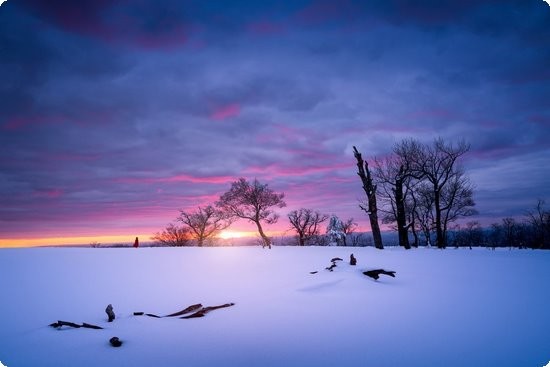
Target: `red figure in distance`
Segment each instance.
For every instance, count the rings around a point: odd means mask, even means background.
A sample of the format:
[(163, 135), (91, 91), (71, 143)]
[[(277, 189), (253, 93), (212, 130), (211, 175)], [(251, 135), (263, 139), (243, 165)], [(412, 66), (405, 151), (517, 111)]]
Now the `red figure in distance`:
[(139, 241), (137, 236), (135, 239), (135, 241), (133, 247), (136, 248), (140, 247), (139, 246)]

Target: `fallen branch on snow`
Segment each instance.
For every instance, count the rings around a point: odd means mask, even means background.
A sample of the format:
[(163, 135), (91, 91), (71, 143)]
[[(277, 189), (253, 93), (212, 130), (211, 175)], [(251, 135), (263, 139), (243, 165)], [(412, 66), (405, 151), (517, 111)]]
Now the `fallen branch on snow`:
[(58, 321), (51, 324), (49, 326), (59, 329), (63, 326), (66, 326), (76, 328), (81, 328), (99, 329), (103, 329), (102, 327), (95, 325), (86, 323), (78, 324), (71, 322), (64, 321), (58, 320)]
[(155, 318), (175, 317), (195, 312), (190, 315), (181, 317), (178, 318), (185, 319), (203, 317), (208, 313), (212, 311), (217, 309), (229, 307), (235, 305), (234, 303), (228, 303), (222, 305), (205, 307), (201, 304), (196, 304), (189, 306), (183, 310), (167, 315), (163, 316), (159, 316), (155, 314), (140, 312), (134, 312), (134, 315), (139, 316), (144, 315)]
[(364, 271), (363, 274), (368, 276), (376, 280), (378, 280), (381, 273), (382, 274), (387, 275), (393, 277), (395, 277), (395, 271), (387, 271), (383, 269), (372, 269), (374, 270)]

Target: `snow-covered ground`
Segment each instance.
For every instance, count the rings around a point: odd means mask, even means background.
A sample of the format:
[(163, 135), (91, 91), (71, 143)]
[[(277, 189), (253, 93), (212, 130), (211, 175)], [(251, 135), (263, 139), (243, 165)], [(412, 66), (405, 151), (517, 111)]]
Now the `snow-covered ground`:
[[(255, 246), (232, 248), (134, 248), (120, 249), (53, 248), (0, 249), (0, 361), (8, 367), (49, 366), (191, 366), (316, 366), (515, 366), (545, 366), (550, 359), (550, 252), (521, 250), (419, 249), (415, 250), (329, 247), (276, 247), (268, 251)], [(202, 318), (187, 319), (132, 316), (135, 310), (163, 315), (178, 311), (194, 303), (210, 306), (233, 302), (235, 306), (213, 311)], [(59, 331), (47, 325), (58, 320), (101, 325), (105, 330), (63, 328)], [(360, 272), (374, 267), (397, 271), (397, 278), (383, 277), (375, 282)], [(104, 309), (111, 303), (117, 316), (113, 323), (107, 323)], [(344, 259), (332, 273), (324, 269), (336, 256)], [(115, 335), (125, 343), (119, 348), (112, 348), (108, 341)], [(356, 268), (347, 264), (351, 252), (359, 259)]]

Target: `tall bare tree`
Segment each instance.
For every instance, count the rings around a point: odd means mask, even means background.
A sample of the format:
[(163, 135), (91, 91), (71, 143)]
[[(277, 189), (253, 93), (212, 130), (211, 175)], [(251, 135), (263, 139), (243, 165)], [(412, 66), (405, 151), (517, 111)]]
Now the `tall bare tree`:
[(415, 224), (423, 235), (425, 240), (425, 245), (432, 246), (432, 233), (434, 229), (434, 223), (435, 223), (433, 214), (434, 202), (431, 187), (428, 183), (422, 182), (417, 185), (411, 197), (413, 202), (412, 206), (414, 219)]
[(443, 196), (448, 185), (452, 183), (460, 170), (457, 169), (457, 162), (459, 158), (469, 151), (470, 147), (465, 141), (460, 141), (456, 144), (450, 143), (446, 143), (443, 139), (439, 138), (434, 140), (433, 145), (426, 145), (419, 151), (417, 156), (411, 157), (413, 165), (413, 169), (422, 175), (424, 180), (430, 183), (433, 198), (433, 202), (436, 237), (436, 244), (438, 248), (445, 248), (446, 244), (445, 229), (445, 204)]
[(320, 225), (330, 217), (326, 214), (321, 214), (320, 212), (309, 209), (302, 208), (300, 209), (291, 211), (288, 215), (289, 220), (293, 228), (297, 233), (300, 246), (304, 246), (307, 241), (319, 235)]
[(203, 208), (199, 206), (196, 211), (191, 212), (181, 210), (177, 220), (181, 222), (188, 227), (191, 235), (197, 242), (198, 246), (202, 246), (206, 240), (214, 237), (230, 225), (233, 220), (223, 212), (214, 208), (211, 204)]
[(379, 249), (383, 249), (383, 245), (378, 220), (377, 197), (376, 196), (377, 185), (373, 181), (371, 173), (369, 169), (368, 162), (363, 160), (362, 156), (355, 146), (353, 147), (354, 153), (354, 157), (356, 158), (358, 171), (357, 173), (361, 180), (363, 185), (363, 190), (365, 191), (367, 198), (367, 205), (360, 204), (360, 208), (368, 214), (370, 222), (375, 247)]
[(190, 243), (191, 236), (188, 228), (171, 223), (161, 232), (157, 232), (150, 238), (154, 241), (163, 245), (170, 246), (175, 246), (179, 247), (182, 246), (186, 246)]
[(468, 178), (464, 173), (460, 167), (456, 167), (450, 179), (441, 191), (440, 210), (441, 208), (441, 222), (443, 233), (443, 238), (447, 239), (447, 230), (450, 223), (455, 222), (458, 218), (465, 217), (477, 214), (477, 212), (474, 208), (475, 204), (473, 197), (473, 186)]
[(534, 247), (539, 248), (550, 248), (550, 211), (545, 209), (545, 200), (539, 199), (534, 209), (527, 212), (527, 218), (533, 229), (534, 233)]
[(277, 222), (278, 216), (273, 209), (275, 207), (281, 208), (286, 206), (284, 199), (284, 193), (277, 193), (270, 189), (267, 184), (262, 184), (255, 178), (253, 182), (249, 182), (244, 178), (240, 178), (231, 184), (231, 188), (225, 193), (220, 198), (216, 204), (220, 209), (231, 217), (245, 219), (256, 225), (262, 241), (263, 247), (271, 248), (271, 241), (265, 234), (262, 227), (262, 222), (272, 224)]

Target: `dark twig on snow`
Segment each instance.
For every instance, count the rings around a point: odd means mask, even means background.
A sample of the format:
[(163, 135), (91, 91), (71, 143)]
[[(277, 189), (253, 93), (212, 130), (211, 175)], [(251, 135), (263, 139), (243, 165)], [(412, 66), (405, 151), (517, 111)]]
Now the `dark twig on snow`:
[(99, 329), (103, 329), (103, 328), (99, 326), (86, 323), (78, 324), (71, 322), (64, 321), (58, 320), (58, 321), (51, 324), (49, 326), (60, 329), (62, 326), (66, 326), (75, 328), (79, 328), (84, 327), (82, 328)]
[(165, 317), (171, 317), (180, 316), (191, 312), (196, 311), (202, 308), (203, 306), (203, 305), (199, 303), (200, 304), (195, 304), (188, 307), (183, 310), (164, 316)]
[(329, 266), (324, 269), (331, 271), (331, 273), (336, 266), (337, 266), (336, 262), (338, 261), (342, 261), (344, 260), (338, 257), (334, 257), (336, 258), (332, 258), (331, 261), (332, 265)]
[(222, 308), (230, 307), (236, 305), (233, 303), (228, 303), (223, 305), (215, 306), (211, 306), (203, 308), (196, 312), (188, 316), (185, 316), (179, 318), (181, 319), (186, 319), (203, 317), (208, 313), (211, 311)]
[(184, 315), (189, 313), (194, 312), (193, 314), (178, 318), (183, 319), (201, 317), (205, 316), (209, 312), (218, 309), (233, 306), (235, 303), (229, 303), (224, 305), (204, 307), (202, 304), (195, 304), (188, 307), (180, 311), (167, 315), (163, 316), (159, 316), (155, 314), (140, 312), (134, 312), (133, 314), (137, 316), (145, 315), (150, 317), (157, 318), (170, 317), (174, 317)]
[(387, 275), (393, 277), (395, 277), (395, 271), (387, 271), (383, 269), (372, 269), (374, 270), (364, 271), (363, 274), (368, 276), (376, 280), (378, 280), (381, 273), (382, 274)]

